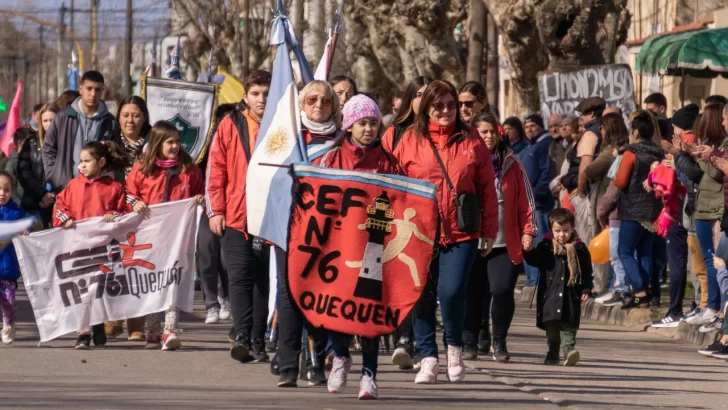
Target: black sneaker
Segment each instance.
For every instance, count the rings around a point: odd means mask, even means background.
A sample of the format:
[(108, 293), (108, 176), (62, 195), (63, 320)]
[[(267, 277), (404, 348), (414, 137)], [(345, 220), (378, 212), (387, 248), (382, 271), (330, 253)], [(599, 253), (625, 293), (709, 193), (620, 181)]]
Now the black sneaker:
[(544, 362), (545, 365), (558, 365), (560, 360), (559, 355), (559, 349), (553, 350), (550, 349), (547, 354), (546, 358)]
[(74, 348), (78, 350), (88, 350), (90, 347), (91, 339), (91, 335), (86, 334), (84, 335), (79, 335), (75, 344)]
[(645, 296), (641, 297), (635, 296), (622, 306), (621, 309), (626, 310), (636, 308), (645, 309), (649, 308), (649, 304), (650, 300), (649, 296)]
[(478, 355), (478, 351), (477, 347), (473, 344), (465, 344), (463, 347), (462, 355), (462, 359), (465, 360), (477, 360)]
[(255, 339), (252, 344), (252, 357), (254, 362), (264, 362), (269, 360), (269, 355), (265, 351), (265, 343), (260, 339)]
[(507, 349), (505, 340), (495, 340), (493, 344), (493, 359), (497, 362), (504, 363), (510, 361), (510, 356)]
[(107, 338), (104, 327), (104, 323), (92, 326), (92, 330), (93, 336), (92, 335), (94, 345), (100, 347), (105, 345), (107, 341)]
[(720, 351), (712, 353), (711, 357), (722, 359), (728, 359), (728, 345), (722, 345), (722, 349)]
[(668, 314), (663, 318), (653, 322), (651, 326), (654, 328), (673, 328), (678, 326), (682, 318), (681, 316)]
[(612, 297), (604, 301), (601, 305), (609, 307), (612, 306), (617, 306), (622, 307), (625, 303), (625, 301), (621, 295), (617, 292), (615, 292), (612, 296)]
[(236, 339), (233, 343), (230, 349), (230, 356), (235, 360), (245, 363), (249, 362), (253, 359), (250, 354), (252, 349), (250, 340), (242, 335), (238, 335)]
[(322, 368), (318, 368), (314, 366), (310, 366), (307, 372), (308, 380), (308, 386), (322, 386), (327, 384), (327, 379)]
[(723, 352), (726, 346), (721, 343), (720, 344), (720, 340), (717, 340), (716, 342), (702, 349), (699, 349), (698, 352), (702, 355), (708, 356), (712, 356), (714, 353), (718, 353)]
[(392, 357), (392, 363), (402, 370), (407, 370), (412, 369), (414, 365), (413, 361), (415, 352), (413, 347), (409, 340), (401, 340), (394, 351)]
[(277, 341), (268, 339), (265, 344), (265, 351), (269, 353), (275, 353), (277, 350), (278, 343)]
[(297, 375), (298, 371), (295, 369), (290, 369), (292, 370), (287, 370), (280, 372), (279, 380), (277, 384), (278, 387), (289, 388), (293, 387), (293, 388), (297, 387)]
[(482, 356), (486, 356), (490, 354), (491, 346), (491, 341), (489, 337), (486, 339), (480, 339), (478, 345), (477, 351), (478, 355)]
[(280, 371), (278, 358), (278, 354), (276, 353), (272, 359), (270, 363), (270, 370), (271, 374), (275, 376), (279, 376), (280, 375)]

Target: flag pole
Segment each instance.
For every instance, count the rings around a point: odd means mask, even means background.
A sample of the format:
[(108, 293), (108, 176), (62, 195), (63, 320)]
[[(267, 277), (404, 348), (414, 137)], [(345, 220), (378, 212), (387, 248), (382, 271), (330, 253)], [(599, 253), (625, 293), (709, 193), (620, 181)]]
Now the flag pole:
[(329, 76), (333, 63), (340, 25), (340, 21), (342, 16), (343, 10), (344, 0), (342, 2), (339, 8), (336, 13), (336, 22), (334, 27), (333, 34), (331, 40), (331, 52), (329, 57), (328, 66), (327, 79)]

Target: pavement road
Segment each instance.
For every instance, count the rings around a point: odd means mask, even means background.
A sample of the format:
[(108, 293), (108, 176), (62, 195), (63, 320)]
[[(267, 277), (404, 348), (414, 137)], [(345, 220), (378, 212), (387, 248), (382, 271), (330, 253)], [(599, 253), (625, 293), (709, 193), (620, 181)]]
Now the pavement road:
[(226, 336), (231, 322), (214, 325), (204, 325), (204, 311), (198, 291), (195, 315), (183, 315), (181, 323), (183, 348), (176, 352), (144, 351), (143, 343), (114, 339), (105, 347), (82, 352), (71, 349), (76, 337), (72, 335), (38, 346), (38, 336), (29, 302), (22, 287), (19, 291), (18, 339), (13, 345), (0, 347), (0, 408), (42, 409), (81, 408), (104, 409), (360, 409), (376, 407), (398, 409), (540, 409), (563, 407), (582, 409), (728, 409), (728, 362), (698, 356), (696, 346), (625, 328), (584, 321), (577, 339), (582, 360), (577, 367), (547, 367), (542, 364), (547, 349), (544, 333), (535, 327), (535, 310), (529, 310), (527, 304), (518, 303), (515, 320), (509, 336), (510, 364), (497, 364), (487, 359), (466, 363), (470, 368), (465, 383), (449, 384), (444, 375), (445, 358), (441, 356), (440, 383), (432, 386), (415, 386), (413, 372), (400, 371), (391, 365), (387, 353), (381, 352), (378, 378), (381, 400), (377, 402), (357, 402), (359, 357), (355, 355), (348, 391), (340, 395), (329, 394), (323, 387), (276, 388), (276, 377), (270, 375), (268, 364), (240, 364), (229, 358)]

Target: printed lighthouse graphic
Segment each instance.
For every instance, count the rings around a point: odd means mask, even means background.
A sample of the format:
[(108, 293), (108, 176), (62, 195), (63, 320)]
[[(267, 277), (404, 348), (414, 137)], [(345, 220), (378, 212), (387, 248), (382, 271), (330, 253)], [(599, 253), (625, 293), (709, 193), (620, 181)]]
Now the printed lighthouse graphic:
[(378, 301), (382, 300), (382, 283), (383, 277), (382, 270), (384, 246), (384, 239), (386, 235), (390, 234), (392, 229), (391, 224), (394, 217), (394, 211), (389, 209), (390, 201), (385, 191), (374, 200), (374, 206), (368, 205), (366, 211), (369, 216), (366, 221), (365, 225), (369, 235), (358, 279), (354, 293), (355, 297), (360, 297)]

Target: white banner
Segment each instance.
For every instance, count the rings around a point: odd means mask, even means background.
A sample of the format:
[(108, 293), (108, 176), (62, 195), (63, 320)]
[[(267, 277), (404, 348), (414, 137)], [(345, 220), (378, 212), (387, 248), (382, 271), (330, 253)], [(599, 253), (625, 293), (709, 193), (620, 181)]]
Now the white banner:
[(212, 84), (194, 83), (183, 81), (158, 78), (143, 78), (142, 96), (146, 101), (148, 107), (151, 125), (162, 120), (171, 122), (176, 126), (180, 133), (181, 144), (197, 164), (202, 160), (207, 151), (214, 127), (214, 114), (217, 104), (218, 85)]
[(107, 320), (120, 320), (162, 311), (174, 305), (187, 313), (193, 310), (196, 240), (198, 216), (194, 199), (151, 206), (148, 215), (130, 214), (108, 224), (99, 217), (78, 222), (73, 229), (55, 229), (15, 238), (14, 243), (21, 269), (23, 282), (31, 302), (42, 341), (47, 341)]

